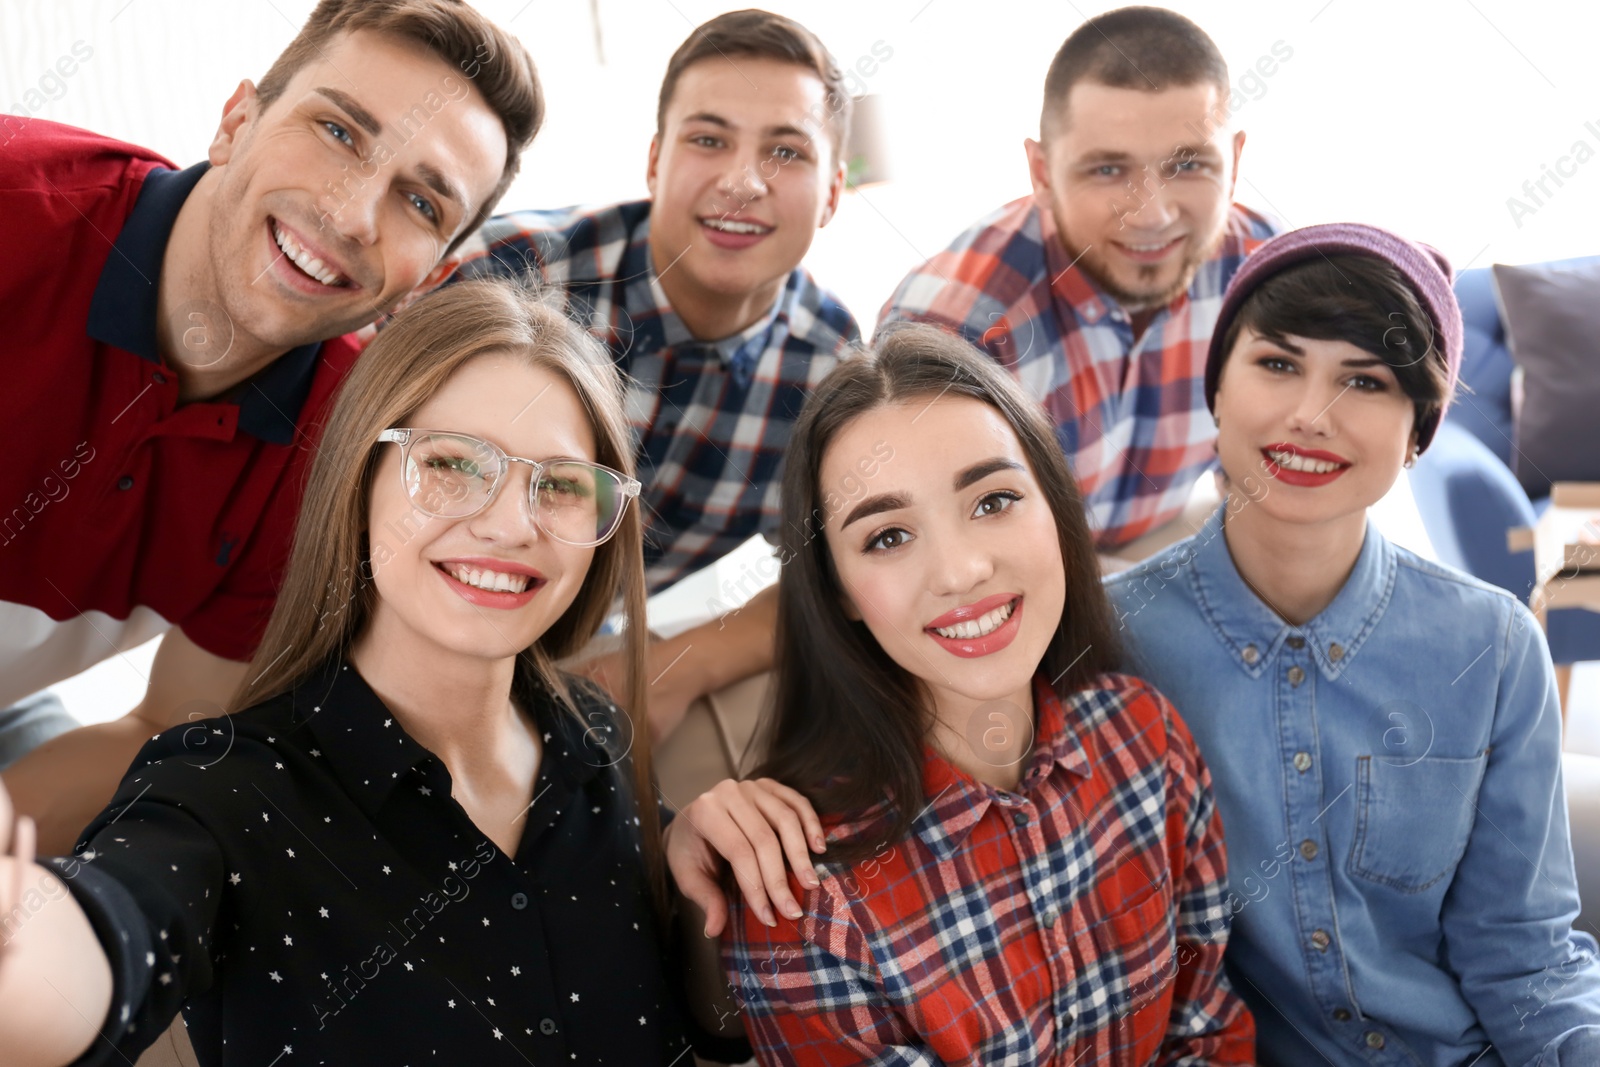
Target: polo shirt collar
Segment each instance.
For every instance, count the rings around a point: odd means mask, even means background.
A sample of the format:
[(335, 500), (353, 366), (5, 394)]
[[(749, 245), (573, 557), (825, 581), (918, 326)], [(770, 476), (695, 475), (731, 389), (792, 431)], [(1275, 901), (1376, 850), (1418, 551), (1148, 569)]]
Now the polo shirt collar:
[(1368, 519), (1362, 547), (1350, 576), (1332, 602), (1314, 618), (1298, 628), (1282, 619), (1244, 581), (1232, 559), (1223, 530), (1226, 501), (1192, 539), (1197, 546), (1189, 571), (1197, 605), (1230, 657), (1250, 678), (1261, 678), (1289, 638), (1302, 637), (1323, 677), (1335, 681), (1351, 666), (1392, 599), (1398, 571), (1398, 553)]
[[(375, 817), (395, 787), (414, 769), (442, 760), (409, 735), (353, 665), (337, 659), (296, 687), (292, 694), (294, 722), (308, 724), (321, 758), (327, 759), (342, 787), (369, 817)], [(584, 725), (562, 710), (548, 693), (540, 688), (531, 701), (530, 714), (545, 737), (539, 776), (557, 778), (569, 789), (577, 789), (597, 775), (602, 767), (616, 761), (585, 742)]]
[[(210, 164), (204, 162), (178, 172), (159, 167), (147, 173), (134, 206), (123, 225), (100, 276), (90, 306), (86, 331), (93, 340), (128, 351), (150, 362), (160, 364), (157, 324), (157, 301), (163, 257), (177, 214)], [(268, 443), (287, 445), (294, 441), (298, 419), (315, 375), (320, 342), (295, 348), (268, 365), (243, 387), (239, 400), (238, 428)]]

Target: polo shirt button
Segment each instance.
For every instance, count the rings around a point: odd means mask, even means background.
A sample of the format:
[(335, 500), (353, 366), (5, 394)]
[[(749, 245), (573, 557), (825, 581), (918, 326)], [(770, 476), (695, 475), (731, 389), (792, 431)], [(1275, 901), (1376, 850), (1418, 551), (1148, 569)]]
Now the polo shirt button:
[(1295, 754), (1293, 758), (1293, 764), (1298, 771), (1302, 773), (1306, 772), (1312, 765), (1312, 757), (1308, 752), (1300, 751)]
[(1253, 643), (1245, 647), (1242, 651), (1242, 657), (1247, 665), (1253, 665), (1259, 660), (1259, 651)]
[(152, 378), (153, 382), (157, 385), (164, 385), (167, 380), (166, 375), (159, 370), (153, 373)]
[(1345, 651), (1341, 645), (1337, 643), (1333, 643), (1329, 645), (1328, 654), (1331, 661), (1338, 662), (1343, 658)]
[(1364, 1043), (1371, 1049), (1376, 1050), (1384, 1048), (1386, 1042), (1384, 1037), (1380, 1032), (1374, 1031), (1368, 1031), (1364, 1036)]
[(1290, 649), (1302, 649), (1305, 645), (1305, 639), (1301, 636), (1295, 635), (1286, 639), (1286, 643)]
[(1015, 824), (1020, 827), (1025, 826), (1029, 823), (1030, 819), (1029, 815), (1024, 811), (1019, 810), (1013, 813), (1013, 819)]
[(552, 1019), (547, 1017), (540, 1020), (539, 1027), (541, 1034), (548, 1036), (555, 1034), (557, 1029), (556, 1022)]
[(1290, 668), (1287, 673), (1288, 679), (1292, 687), (1297, 687), (1304, 681), (1305, 673), (1302, 668), (1297, 665)]
[(1333, 1018), (1338, 1021), (1348, 1021), (1352, 1018), (1350, 1010), (1342, 1008), (1333, 1010), (1332, 1014)]
[(522, 892), (517, 892), (512, 895), (510, 903), (514, 910), (524, 910), (528, 904), (528, 898), (526, 894)]
[(117, 481), (117, 487), (119, 490), (126, 491), (132, 488), (134, 484), (134, 480), (132, 476), (124, 475)]
[(1331, 943), (1331, 937), (1326, 931), (1319, 929), (1314, 931), (1311, 937), (1311, 941), (1315, 948), (1321, 951), (1325, 952)]
[(1299, 849), (1302, 856), (1307, 860), (1314, 860), (1319, 853), (1319, 847), (1315, 841), (1310, 839), (1306, 839), (1300, 844)]

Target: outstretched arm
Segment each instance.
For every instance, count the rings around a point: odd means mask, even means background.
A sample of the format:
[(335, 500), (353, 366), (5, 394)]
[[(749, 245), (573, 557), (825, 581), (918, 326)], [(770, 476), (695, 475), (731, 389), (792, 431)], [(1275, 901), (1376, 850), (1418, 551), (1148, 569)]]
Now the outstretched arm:
[(113, 986), (111, 967), (89, 920), (55, 872), (34, 862), (34, 828), (27, 817), (14, 821), (12, 807), (4, 787), (0, 785), (0, 1044), (11, 1067), (55, 1067), (73, 1062), (89, 1049), (111, 1005)]
[(218, 716), (243, 678), (248, 665), (213, 655), (175, 628), (163, 638), (155, 656), (145, 696), (133, 710), (118, 720), (77, 729), (50, 740), (10, 766), (0, 778), (19, 812), (36, 820), (39, 848), (45, 855), (66, 855), (82, 831), (107, 804), (140, 748), (158, 732), (190, 720)]

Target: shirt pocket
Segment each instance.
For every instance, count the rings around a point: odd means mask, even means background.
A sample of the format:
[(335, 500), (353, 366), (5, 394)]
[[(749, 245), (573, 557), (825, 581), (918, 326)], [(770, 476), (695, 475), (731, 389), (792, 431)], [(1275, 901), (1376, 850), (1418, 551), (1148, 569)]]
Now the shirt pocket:
[(1486, 767), (1488, 753), (1466, 758), (1426, 757), (1412, 761), (1365, 755), (1357, 758), (1357, 825), (1348, 863), (1350, 874), (1408, 893), (1425, 891), (1453, 872), (1464, 853), (1475, 818), (1477, 796)]
[[(1176, 971), (1176, 931), (1171, 879), (1163, 879), (1153, 891), (1135, 904), (1106, 918), (1092, 929), (1095, 958), (1092, 965), (1109, 991), (1105, 1006), (1111, 1017), (1099, 1038), (1111, 1059), (1099, 1062), (1142, 1067), (1153, 1061), (1168, 1030)], [(1086, 1010), (1079, 1017), (1094, 1014)]]

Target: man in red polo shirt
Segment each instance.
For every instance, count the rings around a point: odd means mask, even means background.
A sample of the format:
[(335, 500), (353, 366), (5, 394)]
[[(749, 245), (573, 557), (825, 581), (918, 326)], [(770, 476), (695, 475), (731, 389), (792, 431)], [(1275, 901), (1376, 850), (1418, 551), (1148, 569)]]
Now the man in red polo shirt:
[(504, 191), (542, 118), (542, 98), (531, 61), (519, 43), (466, 5), (446, 0), (324, 0), (258, 86), (244, 80), (227, 102), (206, 162), (181, 171), (154, 152), (51, 122), (0, 117), (0, 215), (8, 224), (0, 281), (9, 356), (0, 411), (9, 430), (7, 462), (0, 464), (0, 709), (164, 631), (142, 702), (120, 721), (64, 732), (11, 764), (3, 780), (20, 810), (39, 819), (42, 851), (66, 852), (81, 827), (104, 806), (144, 739), (197, 713), (214, 715), (239, 682), (272, 610), (321, 416), (360, 347), (349, 335), (450, 273), (455, 245), (481, 223)]

